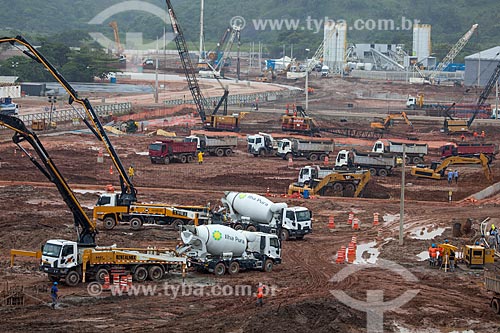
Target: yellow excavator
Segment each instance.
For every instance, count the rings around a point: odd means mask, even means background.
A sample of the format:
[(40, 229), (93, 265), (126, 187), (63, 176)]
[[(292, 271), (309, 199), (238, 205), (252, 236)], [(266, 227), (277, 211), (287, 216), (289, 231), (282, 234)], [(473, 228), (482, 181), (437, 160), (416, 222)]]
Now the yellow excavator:
[(479, 157), (470, 157), (452, 156), (440, 161), (433, 162), (430, 167), (419, 165), (412, 167), (411, 171), (411, 175), (418, 177), (436, 179), (440, 180), (446, 178), (445, 172), (448, 166), (456, 164), (481, 164), (483, 168), (486, 177), (488, 181), (492, 181), (493, 179), (491, 171), (489, 165), (489, 160), (484, 154), (480, 154)]
[(383, 122), (372, 122), (370, 126), (375, 129), (380, 130), (386, 130), (393, 125), (393, 123), (395, 118), (400, 118), (404, 119), (407, 124), (413, 129), (413, 125), (411, 121), (408, 118), (406, 113), (405, 112), (401, 112), (401, 113), (390, 114), (385, 118)]
[(338, 194), (345, 197), (358, 197), (369, 181), (371, 177), (371, 173), (367, 170), (362, 170), (358, 171), (335, 171), (321, 179), (312, 179), (309, 183), (303, 184), (294, 183), (289, 185), (288, 194), (291, 195), (294, 193), (304, 193), (305, 190), (309, 191), (309, 195), (322, 195), (326, 196)]

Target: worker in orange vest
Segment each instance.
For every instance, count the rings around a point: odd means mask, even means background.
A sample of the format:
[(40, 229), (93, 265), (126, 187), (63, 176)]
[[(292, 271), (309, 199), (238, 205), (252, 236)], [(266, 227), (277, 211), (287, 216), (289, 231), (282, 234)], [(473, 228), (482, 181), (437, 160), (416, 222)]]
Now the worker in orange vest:
[(261, 283), (259, 283), (259, 285), (257, 289), (257, 306), (261, 306), (263, 305), (263, 301), (265, 286)]
[(430, 248), (429, 246), (428, 253), (429, 251), (429, 262), (430, 266), (436, 266), (437, 253), (438, 249), (437, 250), (436, 244), (432, 244)]
[(476, 141), (478, 138), (478, 134), (475, 130), (473, 133), (473, 136)]

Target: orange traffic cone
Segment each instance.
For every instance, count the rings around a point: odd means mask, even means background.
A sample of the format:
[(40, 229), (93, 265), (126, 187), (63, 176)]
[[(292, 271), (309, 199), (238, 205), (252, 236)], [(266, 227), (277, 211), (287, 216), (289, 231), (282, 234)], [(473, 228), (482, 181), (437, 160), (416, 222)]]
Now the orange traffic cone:
[(354, 262), (354, 261), (356, 257), (356, 249), (353, 243), (349, 243), (347, 251), (347, 261), (350, 263)]
[(354, 244), (354, 247), (357, 248), (357, 238), (356, 236), (352, 236), (351, 243)]
[(334, 216), (333, 215), (329, 216), (328, 230), (329, 229), (331, 230), (335, 229)]
[(358, 218), (354, 218), (353, 220), (353, 224), (352, 226), (353, 230), (359, 230), (359, 220)]
[(109, 274), (106, 274), (104, 277), (104, 283), (102, 287), (103, 290), (110, 290), (110, 279)]
[(111, 165), (109, 171), (110, 175), (113, 175), (113, 168)]
[(339, 264), (345, 263), (346, 247), (344, 246), (343, 245), (337, 253), (336, 263)]
[(120, 289), (123, 291), (128, 291), (128, 280), (126, 275), (122, 275), (124, 276), (121, 276), (120, 283)]
[(293, 168), (293, 161), (292, 157), (289, 157), (288, 162), (288, 168)]
[(354, 212), (350, 212), (349, 214), (347, 223), (350, 225), (352, 224), (354, 216)]
[(378, 226), (379, 224), (379, 213), (374, 213), (373, 216), (374, 216), (373, 219), (373, 226)]

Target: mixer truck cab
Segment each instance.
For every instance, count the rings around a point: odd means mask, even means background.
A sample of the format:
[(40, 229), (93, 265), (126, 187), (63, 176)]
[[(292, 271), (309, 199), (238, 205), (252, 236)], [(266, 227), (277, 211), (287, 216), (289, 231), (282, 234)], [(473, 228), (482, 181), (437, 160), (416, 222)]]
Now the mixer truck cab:
[(53, 240), (49, 240), (42, 246), (42, 254), (40, 270), (48, 274), (48, 276), (55, 280), (58, 277), (67, 276), (68, 272), (79, 265), (78, 260), (79, 259), (77, 242), (58, 239)]
[(271, 272), (274, 266), (281, 263), (281, 243), (276, 235), (258, 232), (252, 232), (240, 230), (235, 230), (227, 226), (211, 224), (213, 225), (193, 226), (184, 226), (181, 235), (184, 246), (179, 249), (177, 253), (186, 255), (191, 266), (221, 276), (227, 273), (234, 275), (243, 270), (261, 270), (265, 272)]
[(235, 229), (243, 229), (249, 231), (256, 231), (274, 234), (277, 234), (281, 240), (287, 240), (290, 238), (302, 239), (305, 235), (312, 232), (311, 211), (304, 207), (290, 207), (285, 203), (274, 203), (265, 197), (255, 194), (249, 193), (229, 192), (229, 190), (221, 200), (228, 213), (228, 224)]

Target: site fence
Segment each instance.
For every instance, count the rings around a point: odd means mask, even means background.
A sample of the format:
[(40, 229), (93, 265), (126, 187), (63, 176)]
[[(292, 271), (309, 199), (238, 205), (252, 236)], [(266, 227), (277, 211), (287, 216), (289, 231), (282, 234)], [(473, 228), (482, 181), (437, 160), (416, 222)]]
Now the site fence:
[[(349, 75), (351, 77), (363, 79), (383, 80), (398, 81), (402, 81), (409, 82), (410, 78), (419, 78), (420, 76), (418, 73), (405, 71), (376, 71), (356, 70), (352, 70)], [(458, 80), (460, 81), (464, 79), (464, 71), (458, 71), (456, 72), (440, 72), (438, 76), (442, 82)], [(422, 71), (425, 76), (429, 75), (431, 72), (426, 71)]]

